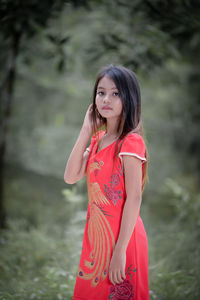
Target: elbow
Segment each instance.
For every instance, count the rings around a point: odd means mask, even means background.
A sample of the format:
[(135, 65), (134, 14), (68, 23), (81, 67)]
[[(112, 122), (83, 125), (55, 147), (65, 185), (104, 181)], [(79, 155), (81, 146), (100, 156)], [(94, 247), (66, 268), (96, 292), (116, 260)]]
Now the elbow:
[(140, 206), (142, 201), (142, 197), (141, 196), (137, 196), (133, 197), (135, 196), (130, 197), (130, 196), (126, 198), (126, 202), (128, 206), (134, 206), (135, 208), (135, 205)]
[(70, 176), (65, 172), (64, 177), (64, 181), (68, 184), (73, 184), (77, 182), (78, 181), (77, 178), (73, 178)]
[(68, 178), (65, 174), (64, 176), (64, 179), (65, 183), (69, 184), (73, 184), (77, 181), (70, 179), (72, 178)]
[(73, 178), (70, 178), (70, 175), (69, 177), (66, 171), (64, 174), (64, 182), (68, 184), (72, 184), (75, 182), (71, 179)]
[(139, 196), (135, 198), (135, 202), (140, 205), (141, 205), (142, 199), (142, 198), (143, 197)]
[(64, 177), (64, 179), (65, 183), (69, 184), (73, 184), (75, 183), (71, 180)]

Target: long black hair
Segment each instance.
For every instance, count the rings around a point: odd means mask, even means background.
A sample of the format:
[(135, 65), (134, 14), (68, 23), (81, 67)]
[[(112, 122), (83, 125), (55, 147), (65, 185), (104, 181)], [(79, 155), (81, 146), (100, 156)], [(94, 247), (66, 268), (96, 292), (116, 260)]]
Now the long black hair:
[[(123, 142), (126, 136), (130, 133), (137, 133), (143, 137), (143, 130), (141, 116), (141, 94), (138, 80), (134, 72), (120, 65), (115, 66), (111, 64), (111, 65), (105, 67), (99, 71), (94, 87), (93, 94), (92, 118), (93, 124), (93, 130), (96, 135), (98, 133), (97, 122), (97, 117), (100, 118), (101, 123), (106, 126), (107, 120), (100, 115), (97, 109), (96, 104), (96, 97), (98, 84), (101, 79), (106, 76), (113, 80), (119, 92), (119, 95), (122, 102), (122, 111), (119, 124), (117, 130), (119, 137), (116, 145), (114, 157), (118, 154), (121, 148)], [(147, 163), (145, 162), (143, 170), (143, 189), (146, 181), (147, 171)], [(147, 156), (147, 148), (146, 150), (146, 158)]]
[(142, 133), (141, 114), (141, 96), (140, 89), (138, 81), (134, 72), (124, 67), (119, 65), (119, 66), (110, 65), (105, 67), (99, 72), (94, 86), (93, 97), (93, 108), (92, 112), (93, 128), (94, 132), (97, 132), (97, 125), (96, 121), (98, 116), (102, 123), (106, 125), (106, 119), (104, 118), (98, 113), (96, 105), (96, 96), (98, 84), (101, 79), (105, 76), (107, 76), (114, 81), (115, 85), (119, 92), (120, 100), (121, 98), (123, 108), (122, 109), (122, 113), (119, 124), (118, 129), (118, 133), (120, 133), (120, 139), (127, 135), (130, 132), (135, 132)]

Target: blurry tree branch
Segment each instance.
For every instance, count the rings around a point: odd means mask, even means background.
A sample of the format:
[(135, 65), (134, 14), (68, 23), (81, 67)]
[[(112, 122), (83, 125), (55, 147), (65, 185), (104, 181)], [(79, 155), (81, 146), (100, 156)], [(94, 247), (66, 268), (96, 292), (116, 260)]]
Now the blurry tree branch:
[[(3, 73), (1, 70), (0, 99), (0, 128), (1, 132), (0, 145), (0, 228), (6, 227), (6, 216), (3, 199), (4, 162), (6, 150), (6, 141), (9, 128), (9, 124), (12, 113), (12, 107), (14, 88), (17, 71), (17, 59), (20, 54), (23, 53), (23, 47), (21, 47), (21, 42), (25, 43), (43, 30), (48, 27), (48, 21), (53, 18), (57, 18), (66, 4), (71, 3), (74, 7), (83, 6), (89, 9), (88, 1), (82, 0), (71, 1), (69, 0), (32, 0), (26, 1), (20, 0), (16, 1), (10, 0), (0, 0), (0, 37), (2, 61), (2, 65)], [(69, 37), (67, 36), (59, 38), (52, 35), (47, 36), (57, 48), (59, 55), (58, 71), (62, 71), (65, 61), (62, 46), (69, 41)]]

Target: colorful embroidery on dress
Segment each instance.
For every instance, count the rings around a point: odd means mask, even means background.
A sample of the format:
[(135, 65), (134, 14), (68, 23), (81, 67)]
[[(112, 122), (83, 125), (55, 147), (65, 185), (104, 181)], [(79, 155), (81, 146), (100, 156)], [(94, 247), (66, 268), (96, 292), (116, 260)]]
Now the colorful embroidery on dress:
[(90, 245), (91, 251), (88, 258), (84, 260), (84, 267), (79, 267), (78, 274), (79, 278), (87, 280), (91, 280), (91, 286), (96, 287), (100, 281), (105, 279), (108, 275), (108, 271), (111, 253), (113, 248), (115, 247), (115, 241), (113, 233), (109, 223), (107, 219), (108, 214), (103, 207), (111, 204), (102, 192), (98, 182), (89, 182), (90, 173), (94, 171), (99, 171), (103, 165), (102, 161), (98, 162), (96, 159), (94, 162), (89, 165), (87, 174), (88, 178), (88, 198), (89, 212), (87, 220), (88, 222), (88, 237)]
[[(122, 283), (110, 286), (109, 290), (109, 294), (108, 299), (111, 300), (119, 300), (123, 299), (126, 300), (130, 300), (134, 298), (134, 285), (127, 279), (125, 279)], [(132, 276), (131, 272), (136, 272), (136, 267), (135, 269), (131, 269), (132, 265), (132, 263), (128, 268), (126, 272), (126, 275), (129, 275), (132, 281)]]
[(122, 191), (120, 190), (115, 189), (120, 183), (120, 175), (124, 174), (123, 173), (123, 171), (120, 165), (119, 165), (117, 169), (117, 172), (119, 173), (113, 173), (110, 178), (111, 178), (111, 182), (110, 180), (109, 185), (104, 184), (104, 192), (108, 200), (113, 201), (114, 205), (116, 205), (118, 201), (122, 199)]
[(92, 162), (92, 166), (90, 166), (90, 171), (91, 173), (94, 169), (95, 176), (97, 176), (99, 171), (104, 164), (104, 162), (102, 160), (98, 162), (96, 159), (95, 159), (93, 163)]

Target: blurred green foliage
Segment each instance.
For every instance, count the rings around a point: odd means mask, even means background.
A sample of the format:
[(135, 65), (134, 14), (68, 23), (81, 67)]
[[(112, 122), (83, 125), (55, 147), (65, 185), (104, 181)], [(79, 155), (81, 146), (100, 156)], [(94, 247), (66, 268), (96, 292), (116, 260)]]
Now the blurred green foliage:
[(149, 233), (149, 248), (150, 266), (149, 270), (150, 278), (150, 299), (183, 299), (186, 297), (191, 300), (199, 299), (200, 293), (200, 278), (199, 274), (200, 258), (199, 254), (200, 250), (200, 224), (199, 220), (200, 200), (200, 194), (193, 193), (189, 193), (187, 189), (170, 178), (166, 178), (160, 198), (162, 204), (157, 207), (154, 206), (154, 219), (152, 215), (148, 216), (147, 224), (150, 224)]
[[(0, 239), (0, 299), (59, 299), (68, 300), (72, 299), (73, 291), (81, 250), (83, 231), (86, 218), (87, 196), (81, 182), (72, 189), (66, 188), (64, 183), (55, 178), (39, 176), (32, 173), (10, 167), (7, 170), (6, 192), (7, 206), (9, 213), (9, 229), (2, 231)], [(190, 193), (182, 186), (170, 178), (166, 178), (162, 192), (155, 203), (154, 195), (148, 195), (148, 199), (144, 199), (141, 210), (141, 214), (147, 231), (149, 247), (149, 263), (150, 299), (175, 300), (187, 299), (194, 300), (199, 299), (200, 293), (200, 278), (199, 274), (200, 256), (199, 216), (200, 195)]]
[[(75, 282), (75, 276), (81, 250), (83, 227), (85, 220), (86, 195), (80, 192), (81, 186), (76, 188), (62, 196), (61, 192), (65, 187), (65, 183), (51, 177), (46, 177), (10, 167), (7, 171), (6, 177), (8, 181), (6, 183), (6, 207), (9, 213), (9, 217), (8, 222), (9, 228), (1, 232), (0, 241), (0, 299), (72, 299), (73, 289)], [(69, 198), (74, 201), (69, 203)], [(77, 192), (79, 192), (79, 196), (77, 198)]]

